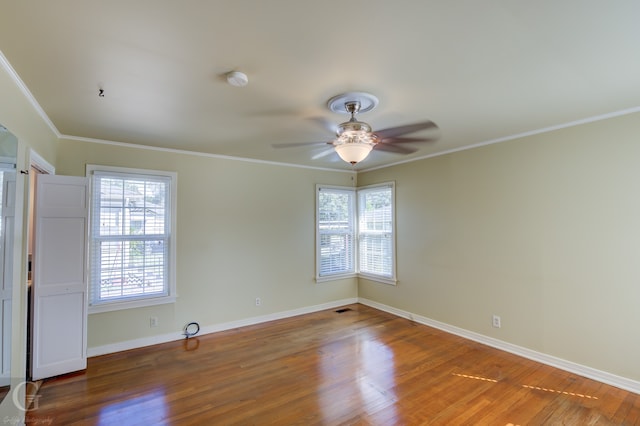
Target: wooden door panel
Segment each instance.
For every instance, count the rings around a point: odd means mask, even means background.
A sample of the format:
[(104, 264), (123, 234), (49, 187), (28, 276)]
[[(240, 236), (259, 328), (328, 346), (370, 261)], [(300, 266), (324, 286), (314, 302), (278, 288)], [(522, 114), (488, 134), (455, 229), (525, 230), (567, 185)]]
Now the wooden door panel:
[(41, 333), (40, 340), (41, 347), (46, 349), (35, 353), (39, 358), (36, 362), (42, 366), (47, 366), (47, 369), (56, 372), (69, 366), (74, 371), (79, 366), (86, 369), (86, 363), (84, 359), (84, 340), (77, 337), (83, 335), (83, 326), (86, 309), (77, 309), (85, 303), (82, 293), (76, 292), (66, 294), (56, 294), (45, 296), (41, 296), (38, 305), (38, 311), (34, 313), (38, 322), (36, 326)]
[(10, 369), (12, 329), (11, 325), (12, 313), (12, 299), (13, 287), (12, 283), (13, 273), (13, 253), (12, 248), (15, 229), (15, 188), (16, 184), (15, 175), (15, 170), (2, 170), (2, 205), (1, 212), (2, 218), (0, 222), (2, 228), (0, 233), (0, 316), (2, 335), (0, 342), (0, 386), (10, 385), (11, 375)]
[(33, 381), (86, 368), (87, 283), (86, 260), (87, 246), (88, 178), (50, 175), (39, 175), (36, 184), (34, 273), (33, 277), (32, 344), (31, 373)]

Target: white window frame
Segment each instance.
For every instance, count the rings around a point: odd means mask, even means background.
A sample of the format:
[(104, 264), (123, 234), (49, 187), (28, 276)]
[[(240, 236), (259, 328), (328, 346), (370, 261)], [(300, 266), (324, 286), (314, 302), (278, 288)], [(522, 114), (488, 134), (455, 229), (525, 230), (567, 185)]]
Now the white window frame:
[[(320, 282), (325, 281), (347, 278), (356, 276), (356, 259), (354, 255), (357, 250), (357, 239), (356, 197), (354, 188), (324, 185), (316, 185), (316, 281)], [(350, 198), (348, 225), (350, 229), (347, 231), (338, 232), (322, 231), (320, 228), (320, 194), (324, 191), (339, 193), (348, 194)], [(322, 268), (321, 241), (322, 235), (343, 235), (352, 240), (351, 255), (349, 261), (351, 267), (342, 271), (323, 273)]]
[[(90, 240), (89, 273), (90, 280), (89, 287), (89, 314), (135, 308), (176, 302), (176, 241), (177, 185), (177, 173), (165, 171), (96, 165), (86, 165), (86, 174), (90, 179), (90, 194), (91, 198), (89, 236)], [(168, 249), (166, 269), (166, 291), (164, 295), (151, 294), (147, 296), (143, 295), (135, 296), (130, 299), (119, 299), (100, 301), (96, 296), (95, 286), (93, 274), (93, 266), (94, 257), (92, 251), (94, 238), (93, 234), (94, 204), (94, 196), (93, 192), (94, 182), (94, 175), (97, 171), (127, 177), (161, 177), (170, 179), (169, 198), (169, 211), (170, 217), (168, 223), (164, 225), (168, 228)]]
[[(316, 184), (316, 218), (315, 222), (316, 230), (316, 281), (319, 282), (331, 281), (351, 277), (358, 277), (386, 284), (396, 285), (397, 281), (396, 270), (396, 241), (395, 182), (386, 182), (379, 184), (375, 184), (357, 188)], [(330, 274), (321, 274), (321, 260), (319, 212), (319, 195), (322, 189), (344, 191), (353, 194), (352, 198), (355, 202), (351, 207), (351, 216), (355, 225), (354, 234), (355, 240), (355, 245), (352, 251), (354, 270), (349, 272)], [(372, 273), (364, 273), (360, 271), (360, 260), (359, 258), (361, 233), (359, 228), (360, 220), (360, 195), (378, 188), (390, 188), (392, 200), (391, 214), (392, 222), (390, 231), (386, 232), (386, 237), (391, 239), (391, 273), (384, 275)]]
[[(363, 261), (362, 257), (358, 257), (358, 275), (363, 278), (388, 284), (395, 285), (397, 281), (396, 276), (396, 263), (395, 214), (395, 185), (392, 181), (388, 183), (376, 184), (357, 188), (356, 192), (357, 196), (358, 234), (357, 243), (357, 256), (361, 253), (362, 244), (366, 236), (372, 236), (377, 234), (389, 240), (391, 253), (390, 263), (391, 263), (389, 274), (379, 274), (371, 272), (366, 272), (362, 271)], [(363, 202), (364, 195), (381, 189), (390, 189), (391, 192), (390, 227), (383, 231), (373, 231), (365, 230), (363, 226), (363, 213), (364, 209)]]

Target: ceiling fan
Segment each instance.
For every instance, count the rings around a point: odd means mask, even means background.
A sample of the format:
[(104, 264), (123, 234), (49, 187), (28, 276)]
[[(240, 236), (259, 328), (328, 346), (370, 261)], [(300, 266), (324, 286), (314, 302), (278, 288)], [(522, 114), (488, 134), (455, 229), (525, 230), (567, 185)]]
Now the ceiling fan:
[(312, 159), (317, 159), (336, 152), (341, 159), (353, 165), (365, 159), (373, 149), (402, 154), (409, 154), (415, 152), (416, 148), (399, 145), (404, 143), (427, 142), (437, 140), (434, 138), (400, 137), (404, 135), (427, 129), (438, 129), (437, 125), (431, 121), (426, 121), (374, 131), (370, 125), (355, 118), (356, 114), (369, 111), (376, 107), (379, 100), (373, 95), (361, 92), (348, 92), (331, 98), (327, 104), (328, 108), (334, 112), (351, 114), (350, 119), (334, 127), (329, 125), (336, 134), (336, 139), (328, 142), (319, 142), (276, 144), (271, 146), (278, 148), (323, 144), (329, 144), (333, 147), (316, 155)]

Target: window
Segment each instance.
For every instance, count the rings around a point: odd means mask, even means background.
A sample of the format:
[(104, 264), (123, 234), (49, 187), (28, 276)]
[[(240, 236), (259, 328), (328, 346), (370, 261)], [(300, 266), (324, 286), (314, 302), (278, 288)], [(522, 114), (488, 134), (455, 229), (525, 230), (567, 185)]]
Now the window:
[(88, 166), (87, 171), (92, 180), (90, 240), (90, 312), (99, 312), (171, 302), (175, 301), (175, 223), (176, 173), (97, 166)]
[(321, 281), (345, 277), (355, 274), (378, 281), (393, 284), (395, 283), (394, 186), (393, 182), (356, 189), (317, 185), (317, 280)]
[(394, 234), (393, 185), (367, 187), (358, 190), (358, 216), (359, 270), (360, 274), (377, 276), (389, 279), (394, 279)]
[(351, 189), (346, 189), (317, 186), (317, 227), (318, 277), (323, 277), (355, 273), (354, 251), (355, 233), (355, 192)]

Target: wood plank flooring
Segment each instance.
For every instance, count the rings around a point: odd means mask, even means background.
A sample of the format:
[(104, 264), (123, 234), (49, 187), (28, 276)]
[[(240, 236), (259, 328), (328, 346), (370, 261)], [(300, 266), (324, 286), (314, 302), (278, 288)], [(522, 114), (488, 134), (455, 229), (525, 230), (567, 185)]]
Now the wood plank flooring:
[(355, 303), (343, 314), (331, 310), (89, 359), (87, 371), (47, 380), (41, 386), (36, 408), (27, 414), (29, 425), (420, 425), (640, 425), (640, 395), (628, 392), (476, 343)]

